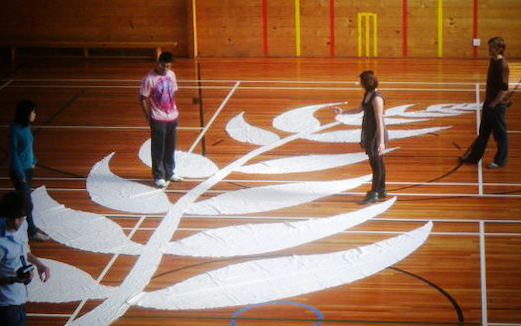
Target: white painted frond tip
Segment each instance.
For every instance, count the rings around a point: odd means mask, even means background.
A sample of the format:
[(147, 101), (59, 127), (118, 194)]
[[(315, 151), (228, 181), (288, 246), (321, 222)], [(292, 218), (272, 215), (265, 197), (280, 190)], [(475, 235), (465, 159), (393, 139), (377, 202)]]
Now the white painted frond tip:
[(107, 297), (117, 291), (117, 288), (109, 287), (99, 284), (87, 273), (75, 267), (58, 261), (42, 258), (39, 259), (51, 270), (51, 277), (45, 283), (41, 281), (36, 273), (28, 287), (29, 289), (29, 302), (42, 302), (59, 303), (84, 300), (93, 299), (102, 299)]
[[(352, 130), (341, 130), (316, 134), (309, 135), (302, 138), (318, 142), (343, 143), (356, 143), (360, 142), (361, 133), (361, 129), (354, 129)], [(389, 139), (400, 139), (418, 136), (436, 132), (445, 129), (452, 127), (448, 126), (446, 127), (434, 127), (418, 129), (396, 130), (392, 129), (388, 129)]]
[[(190, 178), (206, 178), (211, 176), (218, 171), (218, 167), (210, 159), (198, 154), (175, 150), (175, 173), (181, 177)], [(150, 167), (152, 166), (151, 157), (151, 140), (150, 138), (143, 143), (139, 150), (138, 156), (144, 164)]]
[(92, 200), (101, 205), (113, 209), (128, 212), (150, 214), (166, 212), (170, 208), (171, 204), (168, 198), (162, 189), (157, 188), (128, 180), (115, 175), (110, 170), (109, 163), (114, 153), (111, 153), (94, 165), (87, 178), (87, 190)]
[[(269, 160), (249, 165), (245, 165), (238, 168), (235, 171), (243, 173), (258, 174), (279, 174), (298, 173), (320, 171), (353, 164), (367, 160), (368, 156), (363, 152), (358, 153), (336, 154), (297, 156), (285, 158)], [(396, 148), (392, 148), (387, 151), (391, 151)]]
[(244, 214), (270, 211), (298, 205), (306, 203), (350, 189), (356, 188), (363, 183), (371, 180), (371, 175), (366, 175), (361, 177), (342, 180), (292, 183), (270, 186), (257, 187), (228, 192), (194, 204), (187, 208), (186, 213), (199, 215)]
[(323, 108), (347, 104), (347, 102), (337, 102), (335, 103), (329, 103), (316, 105), (312, 105), (298, 108), (287, 111), (274, 118), (273, 123), (273, 127), (289, 133), (302, 133), (311, 132), (321, 126), (319, 121), (312, 115), (317, 111)]
[(276, 134), (270, 131), (255, 127), (247, 123), (244, 118), (244, 112), (241, 113), (232, 118), (226, 125), (225, 129), (228, 135), (233, 139), (240, 142), (252, 144), (261, 146), (270, 144), (280, 140), (280, 137)]
[(70, 247), (93, 252), (113, 254), (121, 254), (136, 255), (142, 252), (143, 246), (128, 239), (120, 226), (104, 216), (97, 214), (70, 209), (58, 203), (48, 195), (46, 188), (43, 186), (36, 189), (32, 192), (33, 207), (33, 216), (36, 225), (46, 233), (54, 240)]
[(396, 199), (396, 197), (389, 200), (355, 211), (330, 217), (314, 218), (306, 221), (278, 223), (250, 224), (226, 227), (205, 231), (171, 243), (166, 246), (164, 253), (182, 256), (209, 257), (228, 257), (261, 254), (287, 249), (333, 235), (360, 224), (382, 213), (392, 206)]
[(300, 255), (252, 261), (228, 266), (199, 275), (165, 289), (149, 293), (144, 292), (129, 300), (129, 304), (150, 308), (176, 310), (203, 309), (227, 307), (260, 303), (288, 298), (346, 284), (367, 277), (399, 262), (412, 253), (426, 241), (432, 228), (432, 221), (420, 228), (387, 240), (348, 250), (326, 254)]

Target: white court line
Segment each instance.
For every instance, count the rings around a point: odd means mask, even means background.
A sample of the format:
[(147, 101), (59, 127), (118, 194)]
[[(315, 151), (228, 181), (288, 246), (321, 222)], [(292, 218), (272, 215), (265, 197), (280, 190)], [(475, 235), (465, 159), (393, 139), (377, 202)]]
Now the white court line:
[(27, 313), (26, 315), (29, 317), (43, 317), (60, 318), (67, 318), (71, 316), (70, 314), (54, 314), (36, 313)]
[[(115, 254), (98, 277), (95, 282), (99, 284), (108, 272), (115, 262), (120, 255), (121, 254)], [(82, 300), (73, 313), (69, 318), (67, 322), (67, 324), (73, 321), (77, 316), (83, 307), (89, 299), (86, 299)], [(132, 237), (139, 228), (145, 218), (145, 216), (141, 216), (141, 217), (127, 237), (127, 238), (131, 239)]]
[[(115, 85), (111, 86), (101, 85), (13, 85), (9, 87), (18, 88), (75, 88), (98, 89), (140, 89), (140, 86), (129, 86)], [(228, 89), (232, 86), (179, 86), (178, 89)]]
[[(401, 182), (395, 181), (386, 181), (386, 185), (401, 185), (436, 186), (477, 186), (479, 183), (463, 182), (419, 182), (405, 181)], [(266, 180), (258, 179), (252, 180), (246, 179), (242, 180), (234, 179), (223, 179), (222, 183), (266, 183), (270, 184), (287, 183), (309, 182), (314, 180)], [(52, 181), (82, 181), (87, 179), (84, 177), (34, 177), (33, 180)], [(511, 187), (521, 186), (521, 183), (483, 183), (484, 186)], [(126, 178), (126, 180), (140, 182), (150, 182), (150, 178)], [(201, 182), (207, 179), (197, 178), (184, 179), (184, 182)], [(0, 180), (10, 180), (10, 177), (0, 177)], [(371, 184), (371, 182), (365, 182), (362, 184)]]
[(222, 110), (236, 90), (239, 86), (241, 82), (237, 82), (228, 94), (227, 96), (221, 104), (210, 120), (194, 142), (193, 144), (188, 151), (188, 153), (192, 153), (195, 148), (200, 141), (202, 139), (213, 123)]
[[(387, 194), (390, 196), (396, 196), (429, 197), (472, 197), (495, 198), (521, 198), (521, 193), (520, 195), (508, 194), (487, 194), (479, 195), (481, 194), (459, 193), (408, 193), (395, 192)], [(45, 188), (49, 191), (76, 192), (84, 192), (88, 190), (82, 188), (52, 188), (48, 187), (50, 188)], [(217, 194), (233, 192), (235, 190), (208, 190), (204, 193), (208, 194), (213, 193)], [(340, 192), (334, 195), (365, 195), (365, 192)], [(166, 190), (165, 193), (186, 193), (191, 190)], [(1, 191), (9, 191), (14, 189), (9, 187), (0, 188)]]
[[(31, 125), (32, 128), (37, 129), (122, 129), (145, 130), (150, 130), (150, 126), (87, 126), (77, 125), (79, 126), (69, 125), (66, 126), (62, 125)], [(182, 126), (175, 129), (190, 130), (200, 130), (204, 128), (200, 127), (182, 127)], [(0, 125), (0, 128), (8, 128), (10, 125)]]
[[(476, 135), (479, 135), (480, 121), (480, 90), (479, 84), (476, 84)], [(482, 158), (478, 163), (478, 193), (483, 196), (483, 179), (482, 162)]]
[[(116, 85), (112, 86), (96, 85), (13, 85), (12, 88), (74, 88), (97, 89), (139, 89), (139, 86), (126, 86)], [(242, 89), (253, 90), (259, 90), (263, 91), (270, 90), (309, 90), (313, 91), (334, 90), (340, 91), (353, 90), (361, 90), (361, 87), (260, 87), (262, 86), (254, 87), (243, 86)], [(393, 88), (381, 87), (378, 89), (385, 91), (413, 91), (438, 92), (442, 91), (451, 92), (473, 92), (475, 89), (467, 88), (458, 89), (456, 88), (452, 89), (420, 88)], [(179, 86), (179, 89), (228, 89), (232, 86)]]
[[(358, 84), (359, 80), (352, 80), (340, 81), (336, 80), (332, 81), (317, 81), (289, 80), (240, 80), (243, 83), (275, 83), (286, 84), (290, 83), (301, 84)], [(51, 81), (62, 82), (138, 82), (142, 81), (138, 79), (13, 79), (17, 82), (47, 82)], [(401, 84), (411, 84), (434, 85), (475, 85), (475, 82), (439, 82), (417, 81), (389, 81), (391, 80), (383, 81), (382, 80), (378, 83)], [(182, 83), (186, 82), (189, 83), (203, 82), (222, 83), (235, 83), (239, 80), (207, 80), (203, 79), (199, 80), (182, 79), (178, 79), (177, 82)], [(510, 85), (514, 85), (517, 83), (510, 83)], [(485, 82), (480, 84), (485, 85)]]
[(487, 292), (486, 273), (486, 269), (485, 236), (485, 232), (484, 223), (480, 222), (479, 226), (480, 238), (480, 255), (481, 277), (481, 298), (482, 320), (482, 326), (487, 326), (488, 321), (487, 312)]
[[(380, 234), (399, 235), (407, 233), (409, 231), (368, 231), (361, 230), (357, 231), (341, 231), (337, 234), (370, 234), (368, 235), (376, 234)], [(459, 236), (479, 236), (481, 232), (432, 232), (429, 234), (434, 235)], [(484, 233), (484, 235), (489, 236), (500, 236), (517, 237), (521, 237), (521, 233)], [(211, 230), (215, 230), (215, 228), (178, 228), (177, 231), (188, 231), (201, 232)], [(140, 227), (139, 231), (153, 231), (157, 228), (149, 227), (141, 228)], [(428, 220), (436, 223), (438, 220)], [(128, 230), (132, 228), (122, 228), (124, 230)]]
[(8, 86), (13, 80), (11, 80), (13, 79), (9, 80), (1, 86), (0, 85), (0, 90), (1, 90)]

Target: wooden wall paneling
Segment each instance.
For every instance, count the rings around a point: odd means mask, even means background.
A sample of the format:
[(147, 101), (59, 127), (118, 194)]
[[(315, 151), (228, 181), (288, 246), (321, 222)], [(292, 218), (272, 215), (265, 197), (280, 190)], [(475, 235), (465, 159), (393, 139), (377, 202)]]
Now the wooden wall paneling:
[(335, 52), (336, 56), (344, 57), (349, 56), (356, 56), (356, 41), (357, 43), (356, 34), (356, 11), (354, 7), (355, 1), (335, 1)]
[(271, 0), (267, 0), (267, 22), (268, 26), (267, 31), (267, 36), (269, 52), (269, 57), (294, 57), (296, 52), (295, 46), (296, 42), (295, 23), (295, 4), (294, 0), (287, 1)]
[(229, 0), (220, 2), (208, 1), (200, 1), (197, 6), (199, 51), (201, 56), (262, 56), (262, 1), (251, 1)]
[(443, 11), (444, 15), (443, 20), (443, 48), (444, 50), (443, 57), (450, 58), (473, 58), (473, 48), (472, 44), (473, 34), (473, 13), (474, 1), (472, 0), (467, 1), (455, 0), (443, 0)]
[(487, 43), (488, 39), (499, 35), (505, 39), (507, 46), (506, 54), (507, 58), (517, 58), (521, 57), (521, 21), (519, 18), (521, 15), (521, 2), (514, 0), (479, 0), (478, 11), (479, 22), (478, 27), (478, 36), (481, 40), (481, 45), (478, 52), (478, 57), (483, 58), (488, 58)]
[(417, 1), (408, 1), (408, 24), (409, 28), (408, 33), (408, 53), (409, 57), (437, 57), (437, 37), (437, 19), (438, 1), (430, 0), (421, 0)]
[[(376, 1), (366, 1), (367, 7), (362, 10), (377, 13), (378, 23), (378, 57), (402, 57), (402, 45), (403, 39), (402, 35), (403, 31), (402, 16), (403, 15), (402, 0), (392, 0)], [(370, 45), (372, 47), (373, 39)]]
[(330, 19), (329, 12), (330, 8), (329, 4), (329, 0), (312, 0), (304, 1), (300, 0), (301, 30), (301, 56), (306, 57), (325, 57), (329, 56), (330, 50)]
[[(402, 53), (402, 35), (403, 31), (402, 18), (402, 0), (386, 0), (382, 1), (370, 0), (363, 3), (356, 1), (349, 1), (335, 2), (335, 30), (336, 56), (358, 56), (357, 43), (358, 19), (357, 14), (361, 12), (377, 13), (377, 38), (378, 56), (387, 57), (401, 57)], [(373, 56), (373, 24), (371, 19), (370, 24), (370, 55)], [(362, 38), (363, 56), (365, 56), (365, 21), (362, 22)]]
[(45, 42), (49, 41), (68, 42), (94, 41), (103, 42), (148, 42), (152, 41), (167, 42), (178, 42), (178, 46), (173, 50), (176, 55), (186, 56), (188, 51), (186, 21), (187, 23), (187, 6), (185, 1), (157, 0), (146, 2), (134, 0), (126, 1), (108, 1), (71, 2), (60, 0), (54, 1), (50, 4), (32, 0), (22, 2), (12, 2), (3, 4), (3, 9), (0, 15), (0, 41), (26, 41)]

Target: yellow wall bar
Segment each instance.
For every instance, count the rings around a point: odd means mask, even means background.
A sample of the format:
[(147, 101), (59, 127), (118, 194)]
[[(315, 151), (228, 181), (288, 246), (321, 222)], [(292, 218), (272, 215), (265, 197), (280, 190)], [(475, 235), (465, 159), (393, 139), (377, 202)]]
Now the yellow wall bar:
[(358, 25), (357, 29), (358, 47), (358, 56), (361, 57), (362, 55), (362, 35), (361, 18), (362, 18), (361, 13), (358, 13), (357, 16), (357, 23)]
[(366, 14), (365, 19), (365, 37), (366, 53), (366, 57), (369, 57), (370, 55), (370, 24), (369, 24), (371, 16)]
[(378, 36), (377, 31), (378, 25), (377, 18), (377, 14), (375, 13), (373, 17), (374, 21), (373, 22), (373, 48), (374, 46), (373, 53), (376, 58), (378, 55), (378, 45), (377, 47), (378, 41)]
[(193, 46), (194, 54), (193, 52), (194, 58), (196, 58), (198, 57), (198, 52), (197, 33), (197, 24), (196, 19), (197, 15), (196, 10), (196, 0), (192, 0), (192, 7), (193, 19), (192, 17), (193, 23)]
[(442, 58), (443, 54), (443, 0), (438, 0), (438, 57)]
[(295, 14), (296, 42), (296, 55), (298, 58), (301, 54), (301, 49), (300, 30), (300, 0), (295, 0)]

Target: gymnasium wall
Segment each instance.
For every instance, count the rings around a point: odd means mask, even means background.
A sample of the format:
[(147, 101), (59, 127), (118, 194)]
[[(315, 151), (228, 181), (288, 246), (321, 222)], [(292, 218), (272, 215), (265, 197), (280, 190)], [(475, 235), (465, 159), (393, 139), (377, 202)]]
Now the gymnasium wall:
[[(28, 42), (56, 41), (63, 42), (133, 42), (176, 41), (175, 54), (179, 56), (198, 56), (271, 57), (354, 57), (358, 56), (405, 57), (487, 58), (486, 40), (499, 34), (507, 40), (507, 56), (521, 59), (521, 0), (147, 0), (92, 0), (76, 1), (54, 0), (50, 1), (20, 0), (3, 2), (0, 14), (0, 43), (21, 40)], [(473, 37), (481, 39), (481, 46), (472, 46)], [(191, 8), (195, 2), (195, 15)], [(195, 18), (197, 29), (193, 29)], [(364, 17), (358, 13), (367, 13)]]
[[(298, 56), (306, 57), (359, 56), (359, 41), (362, 56), (368, 56), (395, 57), (436, 57), (459, 58), (487, 57), (486, 42), (491, 37), (500, 35), (506, 39), (509, 57), (521, 57), (521, 18), (521, 0), (223, 0), (219, 1), (197, 0), (198, 52), (201, 56)], [(358, 13), (376, 13), (376, 23), (373, 18), (361, 17), (360, 27)], [(481, 38), (481, 46), (473, 47), (473, 38)], [(374, 25), (377, 32), (374, 37)]]
[(178, 45), (173, 49), (176, 55), (183, 56), (188, 56), (189, 40), (187, 29), (192, 26), (188, 20), (190, 15), (187, 8), (191, 0), (83, 0), (79, 1), (61, 0), (13, 0), (2, 1), (0, 13), (0, 43), (10, 44), (22, 41), (26, 43), (34, 41), (37, 45), (47, 41), (76, 44), (80, 42), (129, 43), (142, 44), (167, 41), (177, 41)]

